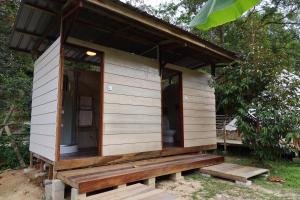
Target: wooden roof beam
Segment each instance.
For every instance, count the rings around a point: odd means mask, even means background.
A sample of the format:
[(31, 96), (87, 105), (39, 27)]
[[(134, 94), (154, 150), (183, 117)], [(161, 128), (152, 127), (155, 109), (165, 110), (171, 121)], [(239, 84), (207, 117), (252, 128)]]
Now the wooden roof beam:
[[(141, 44), (148, 45), (155, 45), (157, 44), (153, 42), (144, 38), (139, 37), (135, 35), (127, 36), (112, 29), (106, 29), (101, 26), (97, 24), (92, 22), (88, 22), (84, 20), (80, 19), (78, 19), (74, 22), (76, 23), (78, 22), (84, 25), (86, 25), (90, 27), (91, 29), (98, 30), (98, 31), (110, 34), (112, 34), (116, 37), (118, 37), (126, 39), (132, 41), (137, 42)], [(126, 30), (128, 30), (128, 28), (133, 28), (135, 27), (127, 26), (123, 29)], [(124, 28), (120, 29), (121, 30)]]
[(161, 31), (177, 39), (178, 40), (187, 42), (196, 46), (199, 48), (205, 49), (210, 52), (218, 55), (229, 60), (235, 60), (235, 57), (226, 52), (226, 50), (219, 47), (194, 36), (178, 28), (174, 28), (173, 26), (169, 25), (168, 26), (164, 23), (158, 20), (154, 20), (154, 19), (146, 15), (120, 5), (120, 3), (116, 3), (111, 1), (105, 0), (87, 0), (87, 2), (117, 14), (125, 17), (149, 27), (153, 28), (152, 29)]

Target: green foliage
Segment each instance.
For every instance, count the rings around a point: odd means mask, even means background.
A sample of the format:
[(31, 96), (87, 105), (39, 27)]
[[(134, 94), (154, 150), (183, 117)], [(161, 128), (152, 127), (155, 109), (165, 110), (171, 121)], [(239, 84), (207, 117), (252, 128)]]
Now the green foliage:
[[(25, 121), (29, 120), (30, 113), (32, 80), (33, 68), (32, 59), (27, 55), (21, 53), (17, 53), (8, 47), (11, 32), (19, 4), (19, 0), (8, 0), (6, 1), (1, 1), (0, 14), (0, 124), (2, 124), (4, 119), (8, 112), (11, 106), (14, 106), (15, 110), (9, 122), (13, 122), (18, 124), (18, 126), (10, 127), (13, 137), (16, 141), (24, 158), (28, 158), (28, 143), (23, 142), (24, 136), (29, 134), (28, 129), (24, 130), (21, 130)], [(3, 134), (0, 138), (0, 146), (1, 150), (0, 152), (1, 168), (18, 166), (15, 154), (9, 144), (9, 137)], [(21, 135), (14, 133), (19, 133), (22, 132)]]
[(246, 1), (242, 0), (225, 0), (221, 1), (215, 0), (208, 0), (198, 13), (193, 19), (190, 23), (190, 26), (198, 28), (198, 29), (207, 30), (213, 27), (216, 27), (235, 20), (244, 14), (245, 12), (253, 7), (261, 1), (259, 0), (250, 0)]
[[(284, 152), (292, 150), (288, 142), (291, 134), (295, 135), (300, 133), (300, 103), (299, 99), (300, 89), (300, 77), (296, 75), (284, 70), (274, 81), (267, 85), (263, 92), (252, 100), (252, 103), (239, 110), (238, 119), (238, 126), (243, 132), (243, 137), (244, 143), (249, 145), (252, 148), (259, 159), (270, 159), (279, 158)], [(248, 115), (249, 111), (253, 111), (256, 120), (249, 119)]]

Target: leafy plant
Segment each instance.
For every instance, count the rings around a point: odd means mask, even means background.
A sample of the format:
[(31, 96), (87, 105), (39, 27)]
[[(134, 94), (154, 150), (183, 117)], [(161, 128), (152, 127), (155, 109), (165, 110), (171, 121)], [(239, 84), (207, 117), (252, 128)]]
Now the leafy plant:
[[(300, 91), (300, 77), (288, 71), (284, 70), (276, 79), (267, 85), (265, 90), (262, 93), (252, 100), (252, 103), (239, 110), (238, 117), (238, 127), (243, 133), (244, 143), (254, 150), (254, 152), (259, 159), (272, 159), (279, 158), (283, 153), (292, 151), (293, 149), (290, 140), (291, 135), (297, 136), (300, 131), (300, 103), (299, 99)], [(249, 114), (249, 110), (253, 111), (253, 115)]]

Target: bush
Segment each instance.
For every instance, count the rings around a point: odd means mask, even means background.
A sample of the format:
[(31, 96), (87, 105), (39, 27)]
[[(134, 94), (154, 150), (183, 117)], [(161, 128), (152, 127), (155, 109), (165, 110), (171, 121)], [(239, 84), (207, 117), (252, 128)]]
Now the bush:
[[(299, 99), (300, 91), (300, 78), (294, 74), (284, 70), (275, 81), (269, 84), (264, 92), (252, 101), (252, 103), (244, 108), (239, 110), (239, 114), (237, 124), (239, 128), (243, 133), (244, 143), (248, 145), (252, 149), (253, 149), (258, 159), (272, 159), (279, 158), (284, 153), (293, 151), (289, 142), (290, 140), (290, 135), (298, 135), (300, 132), (300, 103)], [(253, 116), (248, 112), (253, 111)]]

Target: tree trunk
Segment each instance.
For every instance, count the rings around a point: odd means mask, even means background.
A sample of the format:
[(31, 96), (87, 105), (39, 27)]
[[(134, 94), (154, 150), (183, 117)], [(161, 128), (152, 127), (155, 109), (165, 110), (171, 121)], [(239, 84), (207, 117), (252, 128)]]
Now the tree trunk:
[(25, 168), (26, 166), (26, 165), (19, 151), (19, 149), (13, 137), (12, 136), (11, 132), (8, 126), (3, 127), (5, 128), (6, 133), (9, 137), (10, 138), (10, 142), (12, 146), (18, 160), (21, 167)]

